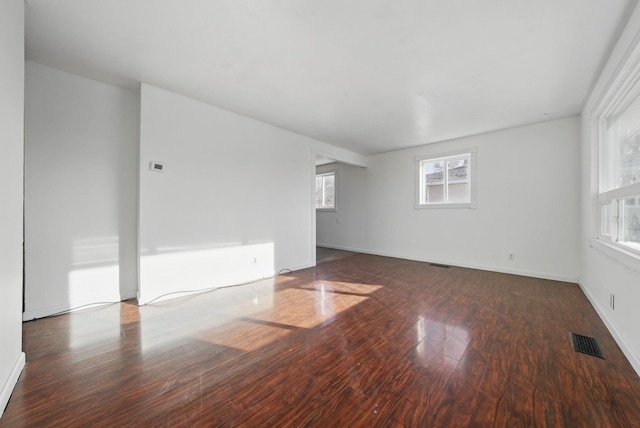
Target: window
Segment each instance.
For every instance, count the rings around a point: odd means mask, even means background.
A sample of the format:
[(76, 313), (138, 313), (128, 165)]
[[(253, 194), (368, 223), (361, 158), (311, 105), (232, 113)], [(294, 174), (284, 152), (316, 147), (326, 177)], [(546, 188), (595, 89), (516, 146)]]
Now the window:
[(617, 96), (612, 97), (614, 101), (601, 110), (598, 120), (600, 159), (600, 188), (599, 192), (600, 214), (600, 238), (640, 253), (640, 73), (637, 72), (618, 87)]
[(317, 174), (316, 177), (316, 181), (315, 204), (317, 210), (336, 210), (336, 172), (327, 172), (329, 173)]
[(416, 202), (416, 208), (476, 208), (475, 193), (476, 148), (459, 152), (416, 158), (417, 189)]

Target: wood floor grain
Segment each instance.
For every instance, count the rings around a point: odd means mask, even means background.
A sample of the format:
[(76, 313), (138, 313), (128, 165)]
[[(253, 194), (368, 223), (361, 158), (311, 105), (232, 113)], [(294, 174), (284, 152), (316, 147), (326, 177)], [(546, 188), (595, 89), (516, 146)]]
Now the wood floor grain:
[[(453, 267), (443, 268), (417, 262), (360, 254), (352, 254), (258, 283), (138, 307), (133, 301), (25, 323), (23, 328), (26, 365), (0, 423), (0, 427), (152, 426), (183, 427), (207, 426), (240, 427), (356, 426), (461, 427), (467, 426), (628, 427), (640, 426), (640, 380), (577, 285), (573, 284)], [(596, 337), (603, 349), (605, 360), (574, 352), (570, 332)]]

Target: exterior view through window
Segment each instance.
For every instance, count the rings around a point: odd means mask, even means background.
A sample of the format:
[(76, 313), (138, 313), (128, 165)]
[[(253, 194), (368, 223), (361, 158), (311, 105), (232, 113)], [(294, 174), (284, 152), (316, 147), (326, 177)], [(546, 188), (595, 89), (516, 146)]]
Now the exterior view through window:
[(620, 102), (601, 117), (600, 126), (602, 131), (600, 143), (601, 165), (600, 201), (601, 207), (601, 236), (640, 252), (640, 84), (636, 83)]
[(475, 149), (450, 155), (416, 158), (417, 182), (417, 193), (416, 208), (441, 207), (462, 207), (475, 208), (475, 193), (474, 182), (475, 156)]
[(424, 176), (423, 203), (442, 203), (469, 202), (470, 195), (469, 170), (469, 154), (462, 157), (445, 158), (434, 160), (427, 160), (422, 162), (422, 168)]
[(316, 209), (335, 210), (336, 208), (336, 193), (335, 188), (336, 180), (336, 176), (335, 172), (331, 172), (327, 173), (316, 175), (315, 203)]

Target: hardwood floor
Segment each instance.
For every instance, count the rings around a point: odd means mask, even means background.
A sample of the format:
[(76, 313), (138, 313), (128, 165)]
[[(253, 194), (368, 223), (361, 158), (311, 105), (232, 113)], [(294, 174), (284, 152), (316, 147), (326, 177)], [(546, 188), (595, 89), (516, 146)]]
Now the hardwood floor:
[[(0, 427), (43, 426), (274, 426), (374, 426), (457, 427), (472, 426), (627, 427), (640, 426), (640, 381), (577, 285), (454, 267), (448, 269), (411, 261), (357, 254), (254, 284), (139, 307), (130, 302), (24, 323), (24, 345), (28, 361), (0, 423)], [(596, 337), (604, 353), (604, 360), (574, 352), (570, 332)]]
[(358, 253), (348, 251), (329, 248), (323, 247), (316, 247), (316, 263), (320, 263), (328, 261), (333, 261), (345, 257), (353, 255)]

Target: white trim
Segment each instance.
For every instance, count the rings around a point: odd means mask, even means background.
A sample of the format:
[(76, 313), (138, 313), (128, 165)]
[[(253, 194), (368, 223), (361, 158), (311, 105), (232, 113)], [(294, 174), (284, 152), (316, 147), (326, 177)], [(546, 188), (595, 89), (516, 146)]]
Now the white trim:
[(458, 267), (516, 275), (572, 283), (577, 283), (578, 278), (573, 276), (561, 275), (541, 272), (537, 272), (518, 269), (510, 269), (501, 267), (468, 263), (461, 263), (457, 261), (438, 259), (416, 257), (411, 255), (396, 253), (382, 252), (360, 249), (351, 247), (337, 246), (327, 244), (317, 243), (317, 246), (327, 248), (388, 257), (416, 261), (420, 262), (441, 264)]
[(187, 290), (180, 290), (164, 292), (160, 294), (154, 294), (139, 296), (138, 299), (138, 305), (143, 306), (152, 302), (163, 301), (194, 294), (206, 292), (215, 289), (245, 285), (273, 278), (277, 275), (274, 270), (265, 270), (265, 271), (256, 276), (248, 277), (230, 282), (216, 283), (212, 282), (209, 286)]
[(622, 199), (632, 197), (637, 197), (640, 193), (640, 182), (632, 184), (605, 192), (599, 193), (599, 202), (601, 203), (612, 200), (617, 199)]
[(578, 279), (578, 284), (585, 295), (605, 325), (625, 356), (640, 377), (640, 358), (634, 353), (632, 348), (618, 331), (597, 302), (597, 301), (588, 291), (589, 287), (584, 285), (584, 279)]
[[(592, 131), (592, 136), (596, 139), (597, 153), (598, 201), (601, 204), (619, 199), (634, 197), (640, 195), (640, 182), (605, 191), (601, 189), (611, 187), (611, 176), (609, 155), (604, 155), (610, 151), (610, 145), (606, 143), (606, 119), (614, 114), (619, 114), (619, 109), (624, 101), (640, 83), (640, 33), (637, 33), (619, 62), (616, 69), (611, 78), (603, 88), (600, 96), (591, 110), (589, 119)], [(602, 221), (602, 210), (597, 214), (598, 236), (605, 237), (602, 233), (603, 228)], [(607, 177), (603, 176), (603, 171), (607, 171)]]
[[(284, 269), (292, 271), (292, 272), (309, 268), (312, 268), (316, 266), (315, 259), (313, 264), (306, 263), (304, 264), (295, 265), (291, 267), (285, 267), (281, 269), (280, 270)], [(277, 272), (275, 276), (279, 275)]]
[[(471, 147), (454, 151), (435, 153), (431, 155), (414, 156), (414, 186), (415, 190), (414, 199), (414, 209), (459, 209), (461, 208), (472, 209), (477, 208), (477, 157), (478, 147)], [(423, 174), (421, 174), (421, 162), (427, 160), (436, 160), (459, 156), (463, 156), (469, 154), (469, 163), (470, 173), (468, 179), (470, 182), (470, 201), (461, 203), (421, 203), (422, 200), (421, 193), (423, 181)]]
[(310, 203), (310, 217), (311, 221), (310, 234), (311, 252), (310, 263), (315, 266), (317, 257), (316, 253), (317, 213), (315, 206), (315, 191), (316, 181), (315, 176), (317, 171), (317, 167), (315, 164), (316, 155), (312, 149), (310, 152), (310, 167), (312, 172), (309, 183), (310, 185), (309, 191)]
[(619, 63), (618, 69), (614, 72), (613, 77), (603, 89), (600, 98), (595, 104), (591, 114), (592, 119), (599, 119), (600, 116), (607, 116), (614, 110), (625, 97), (633, 87), (640, 79), (640, 44), (639, 33), (633, 41), (628, 50)]
[(239, 286), (252, 284), (274, 278), (275, 274), (269, 275), (271, 276), (262, 277), (252, 280), (245, 282), (240, 283), (228, 284), (184, 291), (179, 291), (163, 294), (147, 300), (143, 303), (139, 303), (139, 306), (143, 306), (149, 304), (157, 303), (170, 300), (192, 295), (205, 293), (214, 291), (221, 288)]
[(621, 264), (635, 271), (640, 272), (640, 254), (619, 244), (602, 240), (602, 239), (595, 238), (588, 241), (589, 246), (597, 250)]
[(414, 209), (430, 209), (453, 208), (453, 209), (460, 208), (464, 208), (473, 209), (477, 208), (477, 204), (473, 203), (442, 203), (420, 204), (416, 203)]
[(20, 352), (17, 360), (8, 378), (4, 384), (0, 393), (0, 417), (1, 417), (10, 399), (16, 384), (23, 369), (26, 361), (26, 357), (24, 352)]
[[(338, 212), (338, 174), (337, 169), (331, 169), (324, 172), (318, 173), (316, 171), (315, 177), (317, 180), (317, 177), (322, 177), (326, 176), (333, 175), (334, 179), (334, 207), (315, 207), (315, 181), (314, 184), (314, 206), (316, 211), (327, 212)], [(324, 184), (323, 186), (323, 192), (324, 190)]]
[(138, 299), (137, 290), (130, 290), (119, 295), (118, 300), (114, 300), (111, 296), (106, 296), (102, 299), (98, 298), (94, 298), (85, 303), (81, 303), (73, 307), (68, 304), (43, 307), (25, 311), (22, 315), (22, 319), (24, 322), (45, 317), (62, 312), (72, 312), (76, 310), (109, 304), (119, 303), (123, 301), (135, 298)]

